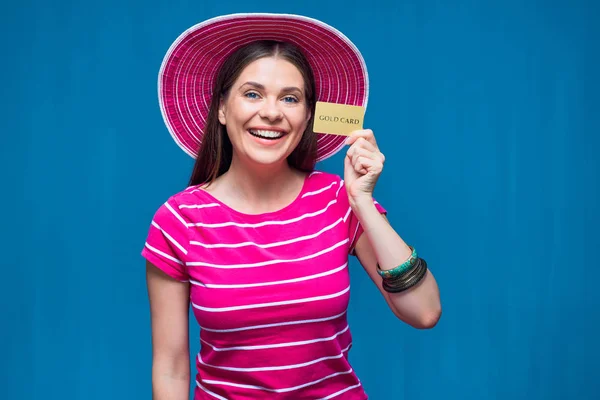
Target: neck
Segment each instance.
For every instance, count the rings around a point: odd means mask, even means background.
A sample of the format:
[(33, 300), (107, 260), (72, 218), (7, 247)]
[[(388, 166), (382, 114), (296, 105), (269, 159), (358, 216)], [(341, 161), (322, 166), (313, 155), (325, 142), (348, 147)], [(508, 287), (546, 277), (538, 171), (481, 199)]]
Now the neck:
[(267, 212), (287, 204), (292, 201), (297, 195), (305, 176), (303, 172), (293, 169), (285, 160), (280, 164), (267, 167), (260, 165), (250, 165), (241, 162), (234, 156), (229, 170), (222, 176), (220, 188), (226, 192), (228, 197), (236, 198), (246, 206), (260, 212)]

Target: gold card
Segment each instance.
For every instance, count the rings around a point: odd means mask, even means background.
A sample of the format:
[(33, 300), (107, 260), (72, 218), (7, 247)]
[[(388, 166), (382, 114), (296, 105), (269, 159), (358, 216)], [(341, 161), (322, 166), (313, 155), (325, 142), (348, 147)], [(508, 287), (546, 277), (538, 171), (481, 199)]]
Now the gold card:
[(316, 105), (313, 130), (316, 133), (324, 133), (348, 136), (353, 131), (363, 129), (363, 120), (365, 112), (365, 108), (361, 106), (357, 106), (341, 104), (321, 102), (317, 102)]

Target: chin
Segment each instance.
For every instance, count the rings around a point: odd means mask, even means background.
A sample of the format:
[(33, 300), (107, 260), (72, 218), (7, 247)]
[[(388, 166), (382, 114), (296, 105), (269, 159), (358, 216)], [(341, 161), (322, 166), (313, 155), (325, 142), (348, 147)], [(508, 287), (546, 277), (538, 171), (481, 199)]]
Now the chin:
[(288, 155), (284, 154), (254, 154), (249, 157), (250, 161), (254, 164), (266, 166), (275, 166), (287, 162)]
[(287, 164), (287, 159), (294, 149), (299, 144), (290, 137), (289, 138), (285, 138), (277, 143), (266, 142), (257, 144), (254, 140), (245, 143), (241, 146), (239, 156), (249, 165), (267, 167), (276, 167)]

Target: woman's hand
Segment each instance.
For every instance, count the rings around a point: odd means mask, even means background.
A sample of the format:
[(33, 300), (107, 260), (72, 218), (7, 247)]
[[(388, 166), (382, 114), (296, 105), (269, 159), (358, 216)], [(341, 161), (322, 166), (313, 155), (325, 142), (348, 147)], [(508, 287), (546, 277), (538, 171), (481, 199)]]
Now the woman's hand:
[(373, 132), (367, 129), (352, 132), (352, 133), (345, 143), (350, 145), (345, 158), (344, 179), (351, 207), (355, 208), (357, 204), (364, 202), (372, 202), (374, 187), (383, 169), (385, 157), (379, 150)]

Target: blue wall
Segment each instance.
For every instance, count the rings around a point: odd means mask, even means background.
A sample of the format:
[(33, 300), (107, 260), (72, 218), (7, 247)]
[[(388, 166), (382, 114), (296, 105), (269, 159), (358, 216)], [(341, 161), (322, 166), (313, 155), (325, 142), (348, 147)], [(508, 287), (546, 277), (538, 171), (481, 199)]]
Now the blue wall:
[[(373, 85), (365, 124), (373, 129), (388, 160), (376, 193), (400, 234), (425, 256), (441, 287), (444, 314), (434, 331), (417, 331), (396, 321), (356, 261), (352, 264), (353, 287), (350, 317), (355, 339), (351, 359), (372, 399), (512, 399), (600, 399), (599, 256), (599, 150), (600, 116), (599, 4), (592, 1), (460, 1), (409, 0), (400, 2), (297, 1), (290, 6), (274, 0), (234, 2), (107, 0), (83, 5), (79, 2), (30, 0), (0, 5), (2, 56), (0, 171), (2, 175), (2, 304), (0, 399), (150, 399), (151, 348), (144, 262), (139, 254), (154, 210), (169, 196), (185, 186), (193, 161), (173, 143), (160, 117), (156, 93), (157, 72), (164, 53), (181, 31), (203, 19), (230, 12), (257, 11), (301, 13), (324, 20), (346, 33), (363, 51)], [(321, 164), (320, 168), (342, 174), (342, 154)], [(197, 351), (197, 328), (192, 328), (192, 347)]]

